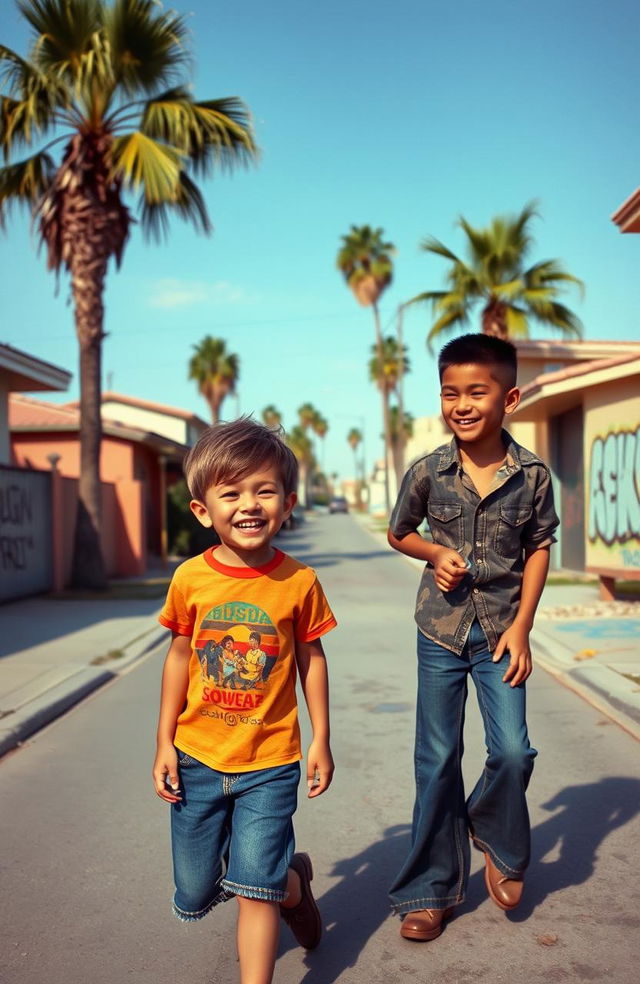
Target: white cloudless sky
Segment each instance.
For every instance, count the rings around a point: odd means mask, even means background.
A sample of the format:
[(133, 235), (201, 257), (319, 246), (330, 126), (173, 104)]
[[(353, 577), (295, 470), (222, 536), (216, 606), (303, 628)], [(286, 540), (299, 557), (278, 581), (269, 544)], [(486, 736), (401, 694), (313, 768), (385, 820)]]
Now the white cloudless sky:
[[(640, 8), (635, 0), (541, 0), (534, 5), (514, 0), (460, 0), (455, 4), (418, 0), (327, 0), (320, 4), (301, 0), (177, 1), (172, 5), (187, 16), (192, 31), (196, 98), (240, 95), (253, 114), (261, 156), (258, 166), (208, 180), (204, 189), (216, 231), (210, 239), (175, 220), (163, 245), (147, 245), (134, 225), (121, 270), (109, 269), (105, 297), (104, 387), (185, 408), (208, 419), (208, 407), (186, 375), (192, 346), (208, 333), (223, 338), (242, 363), (238, 397), (225, 403), (223, 416), (254, 412), (274, 402), (291, 428), (299, 405), (311, 400), (329, 421), (324, 466), (346, 478), (353, 468), (346, 435), (351, 426), (365, 427), (369, 462), (381, 450), (379, 397), (368, 379), (367, 364), (374, 335), (371, 310), (359, 307), (334, 266), (340, 238), (352, 224), (380, 226), (396, 248), (394, 281), (381, 300), (382, 325), (393, 331), (396, 306), (423, 290), (441, 288), (447, 263), (418, 249), (421, 239), (434, 234), (456, 252), (464, 248), (456, 220), (462, 213), (473, 225), (485, 225), (496, 214), (515, 213), (534, 198), (539, 204), (531, 262), (555, 257), (586, 284), (585, 298), (570, 290), (564, 298), (584, 322), (586, 339), (638, 340), (640, 300), (640, 236), (621, 235), (610, 216), (640, 183), (640, 130), (638, 123)], [(74, 372), (71, 388), (61, 399), (77, 398), (77, 350), (67, 276), (61, 275), (58, 293), (26, 214), (13, 211), (0, 238), (0, 340)], [(405, 408), (416, 416), (438, 412), (436, 363), (425, 347), (431, 311), (415, 309), (404, 318), (412, 370), (406, 381)], [(29, 34), (11, 0), (2, 0), (1, 42), (26, 54)], [(548, 331), (534, 327), (533, 337), (553, 337)]]

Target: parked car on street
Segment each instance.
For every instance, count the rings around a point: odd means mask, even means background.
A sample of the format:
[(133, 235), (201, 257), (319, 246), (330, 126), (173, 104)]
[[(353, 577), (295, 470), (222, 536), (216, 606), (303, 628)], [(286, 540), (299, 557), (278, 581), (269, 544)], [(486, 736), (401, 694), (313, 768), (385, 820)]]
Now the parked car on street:
[(349, 512), (347, 499), (343, 496), (333, 496), (329, 503), (329, 513), (347, 513)]

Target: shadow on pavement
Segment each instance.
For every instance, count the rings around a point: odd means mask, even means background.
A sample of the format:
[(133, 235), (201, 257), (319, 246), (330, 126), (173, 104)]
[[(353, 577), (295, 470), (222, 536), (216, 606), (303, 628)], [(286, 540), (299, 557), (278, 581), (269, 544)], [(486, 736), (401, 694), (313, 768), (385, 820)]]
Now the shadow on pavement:
[[(606, 778), (596, 783), (566, 787), (541, 807), (555, 813), (533, 830), (533, 860), (527, 874), (525, 895), (519, 910), (505, 914), (510, 921), (524, 922), (549, 895), (586, 882), (593, 876), (599, 846), (611, 832), (632, 820), (640, 810), (640, 779), (618, 776)], [(304, 957), (308, 970), (300, 984), (332, 984), (348, 969), (356, 965), (360, 952), (390, 914), (387, 895), (389, 885), (409, 849), (410, 825), (397, 825), (387, 829), (383, 838), (355, 856), (338, 861), (330, 874), (341, 880), (318, 900), (326, 929), (320, 948)], [(455, 914), (471, 912), (487, 901), (483, 870), (478, 870), (469, 879), (467, 898)], [(295, 946), (290, 936), (283, 931), (279, 956)], [(544, 861), (551, 852), (559, 854), (555, 860)], [(630, 912), (634, 925), (640, 925), (640, 921)]]
[(42, 596), (8, 603), (2, 606), (1, 613), (4, 631), (0, 639), (0, 658), (49, 642), (55, 644), (59, 638), (95, 626), (112, 619), (129, 619), (149, 618), (160, 609), (162, 601), (157, 599), (113, 599), (106, 596), (102, 600), (88, 599), (59, 599), (54, 596)]
[[(404, 824), (389, 827), (381, 840), (369, 846), (357, 856), (338, 860), (330, 873), (341, 880), (318, 900), (325, 928), (325, 932), (319, 948), (305, 956), (305, 964), (308, 969), (300, 984), (330, 984), (338, 979), (343, 972), (356, 964), (361, 951), (380, 926), (391, 915), (387, 894), (389, 885), (409, 849), (410, 825)], [(280, 956), (296, 945), (290, 936), (283, 931), (280, 946)]]
[(314, 568), (333, 566), (345, 560), (368, 560), (385, 558), (392, 561), (395, 556), (391, 550), (381, 549), (369, 549), (353, 552), (338, 551), (328, 554), (319, 552), (311, 546), (309, 532), (303, 528), (298, 530), (281, 533), (277, 536), (276, 544), (280, 549), (306, 564)]
[[(533, 862), (527, 874), (525, 894), (518, 910), (509, 914), (510, 920), (522, 922), (550, 895), (571, 886), (583, 884), (593, 875), (599, 846), (611, 832), (632, 820), (640, 810), (640, 780), (632, 777), (612, 776), (595, 783), (567, 787), (543, 805), (542, 809), (556, 812), (533, 830)], [(555, 860), (545, 861), (546, 856), (552, 852), (558, 855)]]

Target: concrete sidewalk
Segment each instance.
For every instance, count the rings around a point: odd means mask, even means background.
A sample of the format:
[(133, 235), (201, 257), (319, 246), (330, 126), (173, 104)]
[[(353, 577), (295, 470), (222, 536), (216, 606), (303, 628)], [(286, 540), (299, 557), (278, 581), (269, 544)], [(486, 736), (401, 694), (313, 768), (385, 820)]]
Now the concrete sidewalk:
[[(534, 661), (640, 741), (640, 601), (601, 602), (598, 582), (554, 583), (555, 577), (551, 575), (543, 593), (531, 639), (531, 645)], [(370, 517), (353, 513), (354, 518), (380, 543), (388, 547), (385, 532), (376, 528)], [(399, 558), (411, 564), (420, 572), (424, 566), (421, 562), (398, 554)], [(416, 591), (420, 579), (416, 576)]]
[(134, 661), (158, 644), (169, 633), (156, 621), (162, 602), (160, 598), (62, 598), (43, 596), (14, 602), (0, 606), (0, 756), (6, 753), (96, 689), (123, 672)]
[(597, 584), (555, 585), (552, 580), (545, 588), (531, 638), (534, 659), (548, 671), (640, 740), (640, 601), (601, 601)]

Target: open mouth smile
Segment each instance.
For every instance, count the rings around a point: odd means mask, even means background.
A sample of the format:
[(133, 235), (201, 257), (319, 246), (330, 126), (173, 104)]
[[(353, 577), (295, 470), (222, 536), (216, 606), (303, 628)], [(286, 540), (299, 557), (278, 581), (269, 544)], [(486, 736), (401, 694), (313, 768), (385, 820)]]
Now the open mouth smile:
[(234, 528), (245, 531), (257, 531), (262, 529), (266, 524), (264, 520), (258, 519), (251, 520), (245, 520), (234, 524)]

